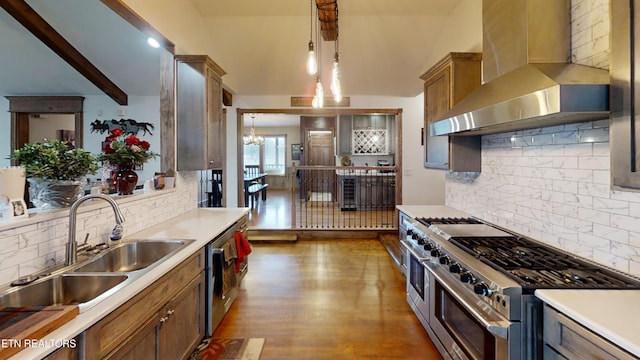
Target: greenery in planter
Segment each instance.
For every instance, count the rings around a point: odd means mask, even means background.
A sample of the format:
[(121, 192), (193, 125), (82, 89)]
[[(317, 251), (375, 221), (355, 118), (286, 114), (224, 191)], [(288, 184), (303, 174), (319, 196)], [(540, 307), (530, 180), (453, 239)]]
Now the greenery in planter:
[(18, 161), (20, 166), (25, 168), (27, 178), (38, 178), (56, 180), (74, 180), (96, 172), (99, 167), (96, 159), (91, 153), (81, 149), (70, 148), (67, 141), (51, 140), (43, 143), (38, 142), (25, 144), (21, 149), (15, 151), (10, 155), (10, 159)]

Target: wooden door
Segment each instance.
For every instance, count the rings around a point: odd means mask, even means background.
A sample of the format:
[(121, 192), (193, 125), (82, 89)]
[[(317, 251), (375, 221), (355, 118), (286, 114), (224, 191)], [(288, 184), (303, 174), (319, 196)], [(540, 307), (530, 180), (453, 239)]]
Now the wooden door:
[[(307, 151), (305, 153), (305, 163), (310, 166), (335, 166), (334, 134), (333, 130), (308, 130), (305, 135), (305, 143)], [(335, 185), (335, 172), (326, 170), (313, 171), (311, 175), (309, 191), (313, 193), (334, 193), (333, 189)], [(332, 195), (331, 200), (335, 198)]]
[(333, 130), (322, 130), (318, 131), (314, 130), (309, 130), (306, 135), (306, 146), (307, 150), (305, 153), (305, 164), (313, 166), (332, 166), (335, 164), (333, 142)]

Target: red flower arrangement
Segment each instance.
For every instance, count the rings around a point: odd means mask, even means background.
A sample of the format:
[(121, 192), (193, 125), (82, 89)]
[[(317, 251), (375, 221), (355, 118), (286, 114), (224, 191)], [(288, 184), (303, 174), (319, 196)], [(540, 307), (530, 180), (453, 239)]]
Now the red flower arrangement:
[(124, 131), (120, 128), (116, 128), (112, 130), (103, 143), (102, 148), (103, 153), (97, 159), (101, 161), (106, 161), (113, 165), (120, 166), (130, 164), (142, 164), (160, 155), (150, 151), (150, 143), (140, 139), (134, 135), (124, 136)]

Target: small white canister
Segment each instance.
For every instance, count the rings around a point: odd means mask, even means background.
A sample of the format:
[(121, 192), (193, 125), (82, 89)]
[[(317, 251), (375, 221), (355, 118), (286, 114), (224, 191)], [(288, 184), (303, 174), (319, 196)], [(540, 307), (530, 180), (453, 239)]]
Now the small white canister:
[(0, 168), (0, 195), (4, 195), (10, 199), (22, 199), (24, 195), (25, 183), (25, 169), (22, 167), (10, 167), (6, 168)]

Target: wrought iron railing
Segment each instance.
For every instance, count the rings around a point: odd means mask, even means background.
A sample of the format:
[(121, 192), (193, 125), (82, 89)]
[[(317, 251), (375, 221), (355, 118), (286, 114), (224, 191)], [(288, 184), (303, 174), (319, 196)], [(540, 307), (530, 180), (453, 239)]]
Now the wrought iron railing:
[(318, 229), (397, 229), (397, 212), (395, 208), (396, 190), (396, 167), (354, 167), (316, 166), (300, 166), (293, 168), (292, 185), (292, 224), (293, 228)]

